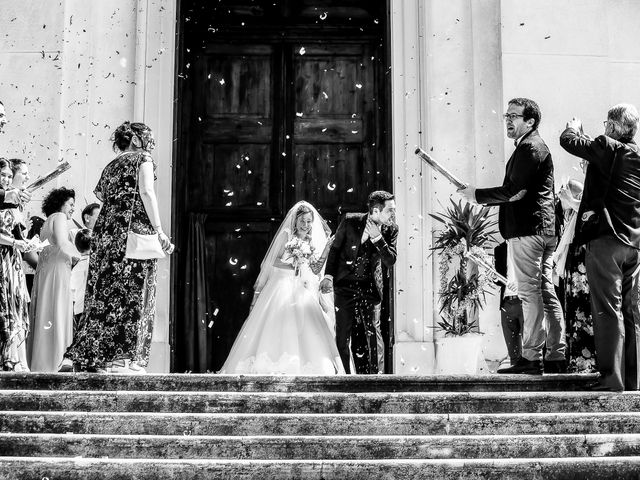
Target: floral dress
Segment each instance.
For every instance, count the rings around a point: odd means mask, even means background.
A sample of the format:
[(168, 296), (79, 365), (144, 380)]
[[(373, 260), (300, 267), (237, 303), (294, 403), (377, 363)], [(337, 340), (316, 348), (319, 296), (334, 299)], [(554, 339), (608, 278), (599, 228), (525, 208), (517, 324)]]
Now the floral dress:
[(571, 244), (567, 257), (565, 275), (565, 316), (567, 324), (568, 356), (568, 372), (590, 372), (595, 371), (595, 350), (593, 326), (589, 290), (586, 273), (585, 262), (585, 254), (586, 250), (584, 245), (576, 246)]
[[(22, 255), (18, 250), (10, 246), (0, 245), (0, 369), (7, 370), (13, 370), (20, 361), (18, 352), (21, 344), (25, 343), (29, 329), (29, 320), (28, 311), (30, 299), (22, 266)], [(0, 210), (0, 232), (11, 236), (20, 223), (21, 213), (14, 209)]]
[(94, 192), (103, 203), (94, 230), (90, 253), (84, 312), (66, 356), (82, 368), (105, 367), (107, 363), (127, 358), (141, 366), (147, 366), (155, 316), (157, 260), (137, 260), (125, 258), (127, 238), (130, 222), (132, 231), (143, 234), (153, 234), (154, 230), (145, 210), (139, 193), (137, 178), (141, 163), (152, 160), (148, 154), (136, 152), (127, 152), (120, 155), (106, 166)]

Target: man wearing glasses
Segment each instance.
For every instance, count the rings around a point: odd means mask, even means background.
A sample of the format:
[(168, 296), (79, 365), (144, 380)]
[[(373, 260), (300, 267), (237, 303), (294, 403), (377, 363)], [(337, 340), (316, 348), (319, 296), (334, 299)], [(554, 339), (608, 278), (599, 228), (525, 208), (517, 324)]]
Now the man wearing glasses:
[(592, 140), (583, 134), (581, 121), (573, 117), (560, 137), (560, 144), (568, 152), (588, 161), (583, 196), (578, 213), (575, 243), (586, 244), (585, 266), (590, 290), (596, 352), (596, 363), (601, 379), (592, 387), (597, 390), (638, 390), (640, 386), (638, 363), (640, 356), (640, 309), (638, 299), (640, 276), (640, 150), (633, 140), (639, 125), (640, 117), (636, 108), (629, 104), (620, 104), (611, 108), (604, 123), (605, 133)]
[[(566, 372), (565, 352), (566, 348), (564, 315), (552, 282), (552, 256), (557, 243), (554, 206), (555, 202), (553, 165), (550, 152), (537, 130), (541, 117), (540, 109), (535, 101), (525, 98), (515, 98), (509, 101), (507, 111), (504, 115), (507, 137), (514, 140), (515, 149), (506, 166), (506, 172), (502, 186), (481, 189), (472, 186), (459, 190), (460, 194), (469, 201), (487, 205), (499, 205), (499, 231), (508, 244), (513, 256), (514, 271), (523, 308), (522, 355), (519, 361), (511, 367), (499, 369), (497, 373), (526, 374), (559, 373)], [(546, 352), (543, 364), (543, 350), (546, 346)]]

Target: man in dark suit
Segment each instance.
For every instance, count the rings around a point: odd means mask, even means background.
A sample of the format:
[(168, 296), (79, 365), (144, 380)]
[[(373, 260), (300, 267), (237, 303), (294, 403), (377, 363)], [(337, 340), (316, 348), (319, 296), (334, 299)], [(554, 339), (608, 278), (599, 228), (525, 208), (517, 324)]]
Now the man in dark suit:
[[(507, 137), (513, 139), (516, 147), (506, 166), (506, 173), (502, 186), (480, 189), (471, 186), (459, 191), (467, 200), (488, 205), (499, 205), (499, 230), (513, 254), (515, 276), (524, 314), (522, 356), (517, 364), (508, 368), (499, 369), (497, 373), (543, 374), (543, 369), (550, 373), (560, 373), (566, 371), (565, 352), (566, 348), (564, 315), (552, 281), (552, 255), (557, 244), (555, 216), (554, 170), (550, 152), (537, 130), (541, 117), (540, 109), (534, 101), (524, 98), (514, 98), (509, 103), (505, 117)], [(546, 352), (543, 365), (543, 351), (546, 346)]]
[(605, 124), (605, 133), (592, 140), (582, 134), (582, 123), (574, 117), (560, 137), (560, 144), (568, 152), (588, 161), (583, 195), (578, 214), (575, 241), (579, 244), (586, 243), (585, 264), (591, 299), (596, 353), (596, 364), (601, 377), (593, 389), (614, 391), (638, 390), (640, 386), (640, 373), (637, 366), (640, 355), (640, 308), (638, 298), (640, 283), (640, 148), (632, 141), (638, 129), (640, 117), (636, 108), (628, 104), (619, 104), (610, 109)]
[(393, 194), (383, 191), (376, 191), (370, 194), (368, 201), (369, 213), (359, 213), (347, 214), (338, 227), (328, 257), (325, 270), (325, 276), (320, 285), (323, 292), (334, 291), (336, 314), (336, 341), (338, 350), (346, 372), (350, 374), (350, 342), (356, 373), (371, 374), (378, 373), (376, 318), (376, 306), (381, 303), (383, 289), (382, 266), (391, 267), (395, 264), (398, 229), (394, 222), (396, 205)]

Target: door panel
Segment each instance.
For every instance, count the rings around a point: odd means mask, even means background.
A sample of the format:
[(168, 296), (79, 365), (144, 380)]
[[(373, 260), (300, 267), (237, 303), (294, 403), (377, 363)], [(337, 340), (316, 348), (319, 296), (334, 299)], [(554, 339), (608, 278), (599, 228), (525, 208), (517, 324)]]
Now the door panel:
[(293, 133), (293, 145), (294, 163), (292, 183), (295, 190), (295, 198), (310, 200), (336, 227), (340, 211), (362, 211), (368, 193), (379, 183), (376, 174), (378, 162), (375, 136), (376, 130), (371, 120), (376, 118), (374, 87), (376, 80), (372, 63), (373, 50), (369, 44), (325, 44), (319, 45), (298, 45), (294, 48), (295, 110)]

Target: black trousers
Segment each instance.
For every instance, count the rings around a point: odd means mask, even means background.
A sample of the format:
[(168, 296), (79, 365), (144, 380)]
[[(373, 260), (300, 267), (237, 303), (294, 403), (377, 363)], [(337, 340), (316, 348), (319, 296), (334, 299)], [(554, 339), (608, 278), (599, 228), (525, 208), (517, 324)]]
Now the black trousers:
[(341, 281), (334, 288), (334, 294), (336, 313), (336, 344), (346, 372), (350, 374), (350, 354), (349, 343), (351, 346), (356, 373), (361, 374), (378, 374), (377, 341), (375, 325), (375, 306), (381, 302), (373, 281)]

